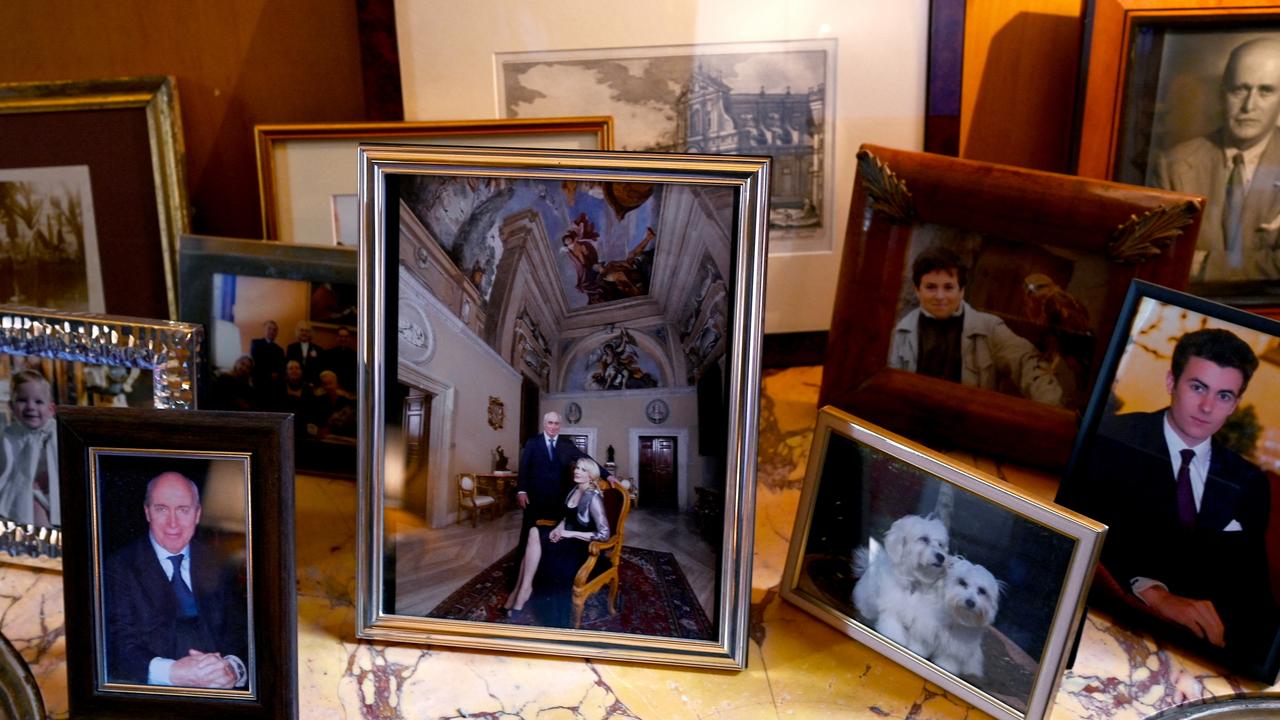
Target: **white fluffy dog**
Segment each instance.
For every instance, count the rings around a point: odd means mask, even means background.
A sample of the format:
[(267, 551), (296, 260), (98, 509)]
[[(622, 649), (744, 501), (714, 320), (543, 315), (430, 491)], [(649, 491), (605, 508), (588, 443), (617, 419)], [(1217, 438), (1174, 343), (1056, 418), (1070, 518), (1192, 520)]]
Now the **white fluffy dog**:
[(925, 654), (932, 662), (954, 674), (962, 674), (976, 678), (982, 677), (984, 670), (982, 639), (997, 614), (1003, 585), (984, 567), (970, 562), (959, 556), (954, 556), (948, 561), (937, 614), (935, 646)]
[(936, 623), (937, 594), (936, 589), (946, 569), (949, 539), (945, 525), (935, 518), (907, 515), (896, 520), (885, 535), (883, 550), (872, 539), (869, 548), (858, 548), (854, 555), (854, 573), (860, 577), (853, 590), (853, 602), (859, 613), (872, 623), (877, 632), (921, 654), (928, 652), (919, 639), (927, 639), (931, 643), (936, 632), (921, 625)]

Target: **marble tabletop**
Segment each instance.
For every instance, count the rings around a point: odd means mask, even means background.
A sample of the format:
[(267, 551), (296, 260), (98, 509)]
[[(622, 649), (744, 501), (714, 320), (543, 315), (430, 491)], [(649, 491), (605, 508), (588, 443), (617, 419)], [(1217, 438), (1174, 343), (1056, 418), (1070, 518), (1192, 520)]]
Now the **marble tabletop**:
[[(297, 484), (298, 680), (300, 716), (307, 719), (536, 718), (540, 720), (826, 718), (974, 719), (987, 716), (780, 599), (778, 592), (816, 414), (820, 368), (796, 368), (768, 374), (764, 379), (749, 658), (746, 671), (710, 671), (369, 642), (354, 638), (356, 487), (348, 481), (299, 475)], [(1079, 657), (1064, 678), (1049, 717), (1058, 720), (1136, 719), (1188, 699), (1265, 689), (1262, 684), (1236, 680), (1090, 612)], [(61, 574), (48, 566), (0, 562), (0, 629), (32, 666), (51, 718), (68, 715)], [(1020, 485), (1039, 493), (1033, 475)], [(991, 464), (982, 469), (999, 474), (1005, 469)]]

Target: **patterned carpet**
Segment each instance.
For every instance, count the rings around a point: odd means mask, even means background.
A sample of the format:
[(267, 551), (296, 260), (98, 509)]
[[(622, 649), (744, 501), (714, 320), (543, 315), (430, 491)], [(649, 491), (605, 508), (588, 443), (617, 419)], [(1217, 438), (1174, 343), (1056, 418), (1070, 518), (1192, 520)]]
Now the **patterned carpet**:
[[(698, 601), (672, 553), (624, 546), (620, 571), (620, 586), (617, 615), (610, 616), (607, 608), (608, 588), (588, 597), (583, 616), (582, 629), (619, 632), (686, 639), (714, 639), (715, 629)], [(432, 610), (428, 617), (533, 625), (542, 625), (537, 616), (538, 602), (534, 599), (520, 612), (509, 619), (499, 614), (515, 573), (516, 560), (514, 549), (476, 575)]]

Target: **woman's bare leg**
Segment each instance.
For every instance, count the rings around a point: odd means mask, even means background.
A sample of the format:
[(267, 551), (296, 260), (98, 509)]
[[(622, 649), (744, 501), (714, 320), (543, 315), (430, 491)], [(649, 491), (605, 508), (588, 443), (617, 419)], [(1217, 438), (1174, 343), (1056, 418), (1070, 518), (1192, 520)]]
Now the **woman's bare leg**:
[(515, 589), (508, 599), (509, 608), (516, 611), (521, 610), (531, 595), (533, 581), (540, 561), (541, 551), (539, 534), (537, 528), (530, 528), (525, 556), (522, 562)]

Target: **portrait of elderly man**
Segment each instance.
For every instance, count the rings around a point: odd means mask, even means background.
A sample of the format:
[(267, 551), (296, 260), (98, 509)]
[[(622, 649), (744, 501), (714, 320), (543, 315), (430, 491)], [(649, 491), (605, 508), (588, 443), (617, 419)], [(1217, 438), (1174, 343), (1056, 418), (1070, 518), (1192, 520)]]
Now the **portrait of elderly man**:
[(1219, 99), (1221, 106), (1221, 126), (1205, 134), (1185, 141), (1155, 155), (1149, 167), (1147, 183), (1160, 188), (1201, 195), (1207, 198), (1192, 273), (1192, 281), (1234, 281), (1280, 279), (1280, 244), (1277, 239), (1280, 226), (1280, 143), (1276, 126), (1280, 111), (1280, 38), (1258, 38), (1239, 44), (1231, 52), (1222, 71)]
[(103, 595), (106, 643), (106, 673), (109, 682), (204, 688), (235, 688), (247, 685), (247, 601), (243, 588), (223, 571), (213, 550), (195, 538), (202, 514), (197, 484), (178, 472), (164, 472), (149, 480), (142, 509), (148, 526), (148, 533), (110, 555), (105, 563)]
[(934, 246), (921, 251), (912, 263), (911, 278), (918, 307), (906, 313), (895, 326), (890, 342), (889, 367), (988, 389), (1012, 388), (1023, 397), (1046, 404), (1061, 405), (1062, 388), (1031, 342), (1015, 333), (998, 316), (975, 309), (964, 300), (968, 269), (956, 252), (942, 246)]

